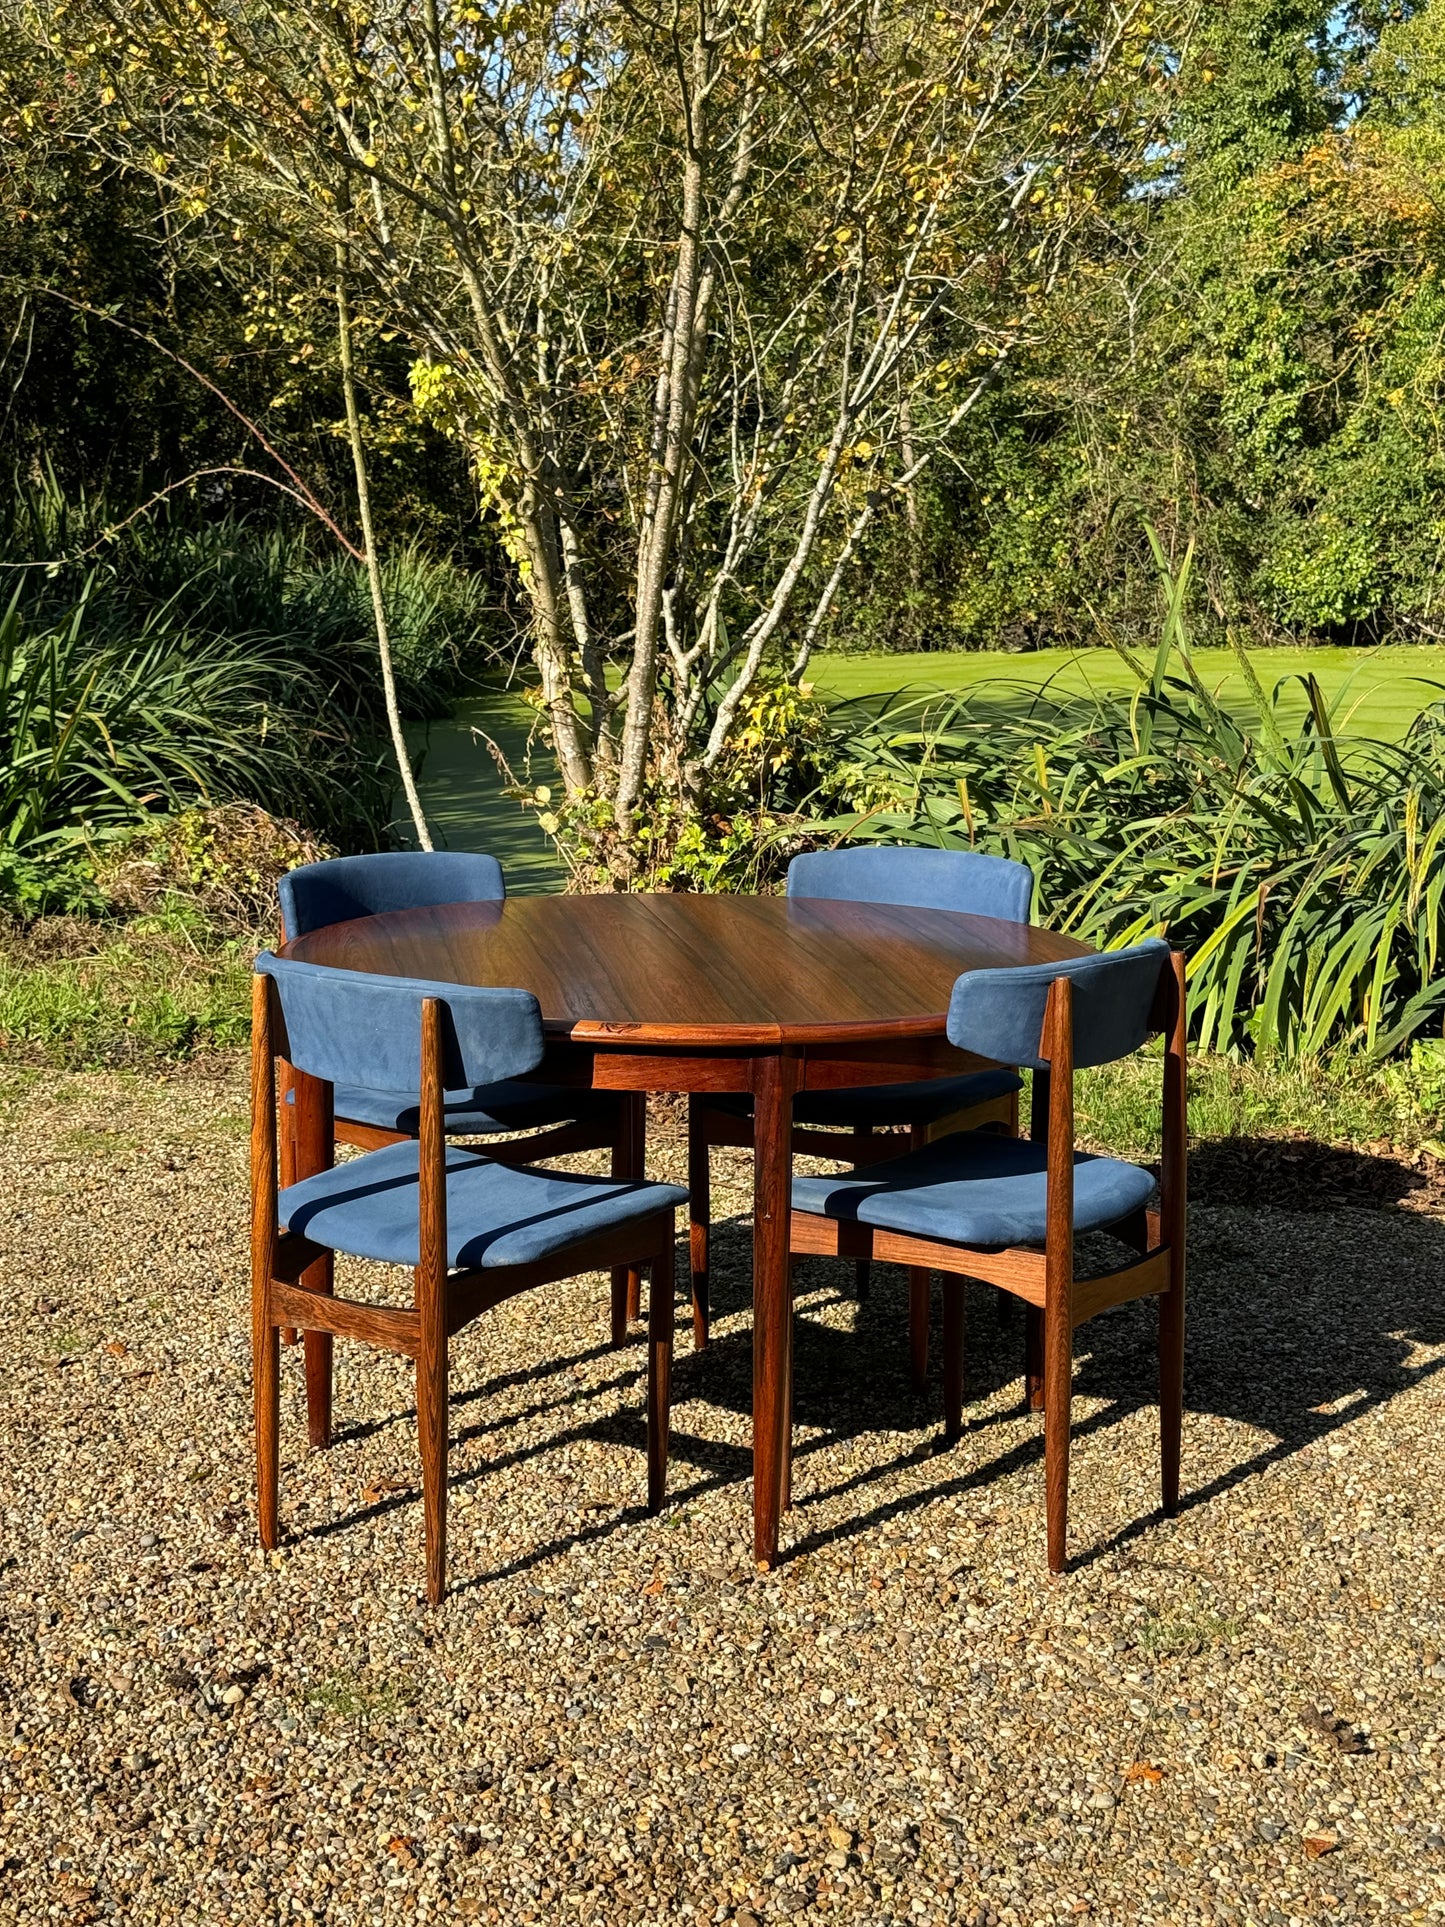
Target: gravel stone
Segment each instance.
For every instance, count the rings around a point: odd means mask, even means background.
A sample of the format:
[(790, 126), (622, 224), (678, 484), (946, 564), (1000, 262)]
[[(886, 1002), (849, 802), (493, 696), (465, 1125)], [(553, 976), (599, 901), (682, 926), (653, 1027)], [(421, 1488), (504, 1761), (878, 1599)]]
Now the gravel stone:
[[(882, 1265), (860, 1307), (849, 1266), (809, 1260), (799, 1268), (794, 1496), (777, 1573), (750, 1569), (749, 1163), (715, 1152), (715, 1343), (698, 1357), (679, 1317), (669, 1507), (645, 1516), (641, 1344), (608, 1349), (605, 1281), (595, 1276), (518, 1299), (461, 1336), (452, 1368), (451, 1598), (426, 1608), (410, 1370), (405, 1361), (338, 1345), (335, 1445), (306, 1450), (300, 1354), (283, 1354), (282, 1549), (256, 1547), (252, 1496), (243, 1076), (230, 1064), (204, 1076), (8, 1076), (0, 1086), (0, 1314), (9, 1339), (0, 1516), (0, 1923), (200, 1927), (265, 1923), (719, 1923), (753, 1927), (792, 1917), (895, 1927), (1423, 1922), (1445, 1917), (1445, 1480), (1445, 1186), (1378, 1178), (1291, 1190), (1290, 1166), (1251, 1154), (1247, 1202), (1204, 1182), (1192, 1218), (1184, 1509), (1159, 1519), (1151, 1306), (1126, 1307), (1078, 1331), (1069, 1575), (1044, 1569), (1041, 1422), (1020, 1406), (1021, 1324), (971, 1288), (965, 1437), (941, 1451), (937, 1348), (927, 1398), (908, 1392), (905, 1279)], [(652, 1106), (649, 1168), (676, 1179), (685, 1166), (680, 1104)], [(344, 1264), (343, 1289), (402, 1295), (406, 1282)]]

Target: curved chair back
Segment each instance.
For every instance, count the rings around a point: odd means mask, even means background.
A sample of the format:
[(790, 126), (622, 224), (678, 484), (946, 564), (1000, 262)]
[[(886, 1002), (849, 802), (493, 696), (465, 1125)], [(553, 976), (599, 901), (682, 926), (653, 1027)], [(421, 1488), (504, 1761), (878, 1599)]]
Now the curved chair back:
[(495, 901), (505, 899), (505, 885), (500, 863), (491, 855), (458, 851), (408, 851), (371, 853), (321, 861), (296, 868), (280, 879), (278, 886), (285, 935), (288, 940), (325, 926), (390, 911), (465, 902)]
[(1044, 964), (978, 970), (961, 975), (953, 986), (946, 1033), (954, 1045), (1002, 1063), (1040, 1069), (1047, 1065), (1040, 1052), (1050, 987), (1058, 978), (1070, 979), (1072, 995), (1073, 1062), (1078, 1069), (1105, 1063), (1131, 1054), (1145, 1042), (1162, 973), (1169, 968), (1171, 953), (1168, 942), (1155, 937), (1127, 949)]
[(534, 995), (521, 989), (472, 987), (364, 973), (280, 958), (265, 952), (256, 959), (255, 971), (273, 979), (287, 1033), (274, 1046), (298, 1070), (327, 1082), (394, 1091), (418, 1091), (422, 1086), (422, 1004), (430, 998), (441, 1004), (441, 1083), (445, 1090), (461, 1090), (524, 1075), (541, 1063), (544, 1045), (540, 1008)]
[(788, 866), (787, 896), (947, 910), (1020, 923), (1028, 922), (1033, 889), (1032, 871), (1022, 863), (981, 852), (940, 850), (909, 846), (860, 846), (799, 856)]

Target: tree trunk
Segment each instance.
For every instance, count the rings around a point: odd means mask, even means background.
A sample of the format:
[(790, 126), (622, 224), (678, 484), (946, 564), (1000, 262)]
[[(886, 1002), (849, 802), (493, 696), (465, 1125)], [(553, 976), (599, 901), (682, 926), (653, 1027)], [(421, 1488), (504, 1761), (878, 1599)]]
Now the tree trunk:
[(355, 377), (352, 322), (347, 283), (347, 247), (343, 239), (336, 244), (338, 338), (348, 434), (353, 458), (360, 520), (380, 663), (386, 713), (406, 801), (421, 849), (431, 852), (433, 845), (413, 774), (399, 710), (379, 559), (376, 545)]

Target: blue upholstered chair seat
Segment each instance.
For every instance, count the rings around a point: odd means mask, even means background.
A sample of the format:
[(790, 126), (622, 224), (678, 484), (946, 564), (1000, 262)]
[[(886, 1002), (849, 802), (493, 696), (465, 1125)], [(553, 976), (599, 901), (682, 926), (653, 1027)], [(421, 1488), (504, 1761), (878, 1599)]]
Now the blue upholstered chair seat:
[[(445, 1092), (445, 1130), (452, 1135), (498, 1134), (572, 1122), (602, 1122), (613, 1113), (616, 1099), (610, 1094), (511, 1079), (473, 1089)], [(420, 1126), (420, 1096), (340, 1084), (334, 1088), (334, 1116), (381, 1129), (416, 1135)]]
[[(794, 1119), (799, 1125), (856, 1128), (864, 1125), (881, 1128), (931, 1123), (954, 1112), (996, 1100), (1022, 1089), (1022, 1080), (1011, 1069), (995, 1068), (950, 1078), (878, 1086), (801, 1092), (794, 1101)], [(708, 1098), (710, 1106), (736, 1116), (752, 1117), (753, 1098), (747, 1093), (720, 1093)]]
[[(447, 1258), (450, 1266), (494, 1268), (536, 1262), (607, 1230), (674, 1208), (687, 1197), (678, 1187), (646, 1182), (622, 1182), (540, 1168), (504, 1166), (462, 1146), (446, 1147)], [(333, 1249), (384, 1262), (415, 1266), (419, 1260), (418, 1144), (413, 1140), (385, 1147), (310, 1177), (280, 1192), (278, 1214), (281, 1226)]]
[[(953, 1134), (919, 1150), (851, 1174), (794, 1178), (791, 1198), (795, 1210), (976, 1248), (1043, 1244), (1046, 1232), (1045, 1145), (979, 1130)], [(1075, 1152), (1074, 1221), (1077, 1232), (1108, 1226), (1145, 1205), (1156, 1181), (1146, 1169), (1106, 1158)]]

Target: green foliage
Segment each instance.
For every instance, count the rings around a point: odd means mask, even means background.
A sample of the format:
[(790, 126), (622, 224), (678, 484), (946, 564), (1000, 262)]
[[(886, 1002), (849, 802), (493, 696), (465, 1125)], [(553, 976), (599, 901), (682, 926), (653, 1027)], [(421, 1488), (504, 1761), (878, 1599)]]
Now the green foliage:
[(1303, 723), (1287, 722), (1278, 697), (1255, 684), (1258, 727), (1250, 731), (1210, 695), (1193, 668), (1184, 619), (1188, 563), (1176, 579), (1163, 569), (1168, 606), (1153, 665), (1132, 657), (1134, 692), (1077, 700), (983, 684), (954, 700), (903, 695), (843, 705), (833, 713), (840, 766), (820, 796), (848, 802), (850, 812), (812, 826), (819, 837), (997, 849), (1031, 863), (1040, 918), (1111, 946), (1159, 931), (1189, 951), (1194, 1033), (1202, 1048), (1307, 1057), (1347, 1044), (1383, 1058), (1440, 1021), (1445, 1005), (1440, 959), (1445, 930), (1445, 704), (1424, 712), (1401, 744), (1346, 738), (1313, 677), (1302, 678), (1310, 704)]
[(747, 701), (701, 802), (685, 794), (675, 779), (651, 781), (641, 796), (627, 847), (620, 845), (611, 802), (595, 793), (570, 800), (555, 798), (551, 786), (519, 787), (511, 793), (538, 811), (541, 827), (554, 838), (576, 888), (609, 887), (696, 892), (755, 891), (771, 887), (786, 864), (786, 848), (779, 835), (780, 824), (791, 822), (802, 798), (836, 762), (828, 709), (812, 688), (772, 676)]
[[(1233, 1058), (1197, 1051), (1190, 1060), (1189, 1129), (1193, 1140), (1292, 1138), (1331, 1144), (1390, 1144), (1409, 1151), (1436, 1144), (1445, 1133), (1445, 1078), (1440, 1077), (1440, 1039), (1417, 1040), (1407, 1056), (1377, 1066), (1356, 1052), (1335, 1052), (1327, 1059)], [(1157, 1047), (1121, 1062), (1080, 1073), (1075, 1101), (1080, 1140), (1140, 1160), (1158, 1158), (1160, 1147), (1160, 1061)], [(1421, 1076), (1415, 1065), (1421, 1061), (1437, 1065), (1435, 1083)]]
[(29, 935), (0, 938), (0, 1053), (9, 1063), (35, 1062), (72, 1070), (179, 1061), (208, 1051), (240, 1049), (249, 1033), (251, 943), (220, 942), (142, 924), (121, 932), (105, 926), (38, 925)]
[[(53, 482), (12, 492), (0, 530), (0, 556), (10, 565), (9, 602), (0, 621), (0, 850), (0, 900), (28, 914), (83, 906), (85, 853), (151, 816), (243, 799), (338, 837), (376, 841), (389, 817), (391, 785), (367, 586), (362, 569), (343, 557), (316, 554), (300, 532), (231, 518), (141, 517), (114, 534), (104, 502), (65, 499)], [(437, 711), (464, 685), (464, 666), (489, 653), (490, 599), (474, 578), (411, 547), (389, 556), (384, 572), (402, 698), (414, 715)], [(90, 550), (87, 561), (29, 565)]]
[[(174, 501), (167, 511), (126, 518), (105, 495), (66, 494), (49, 473), (39, 482), (0, 492), (0, 559), (12, 568), (27, 563), (27, 596), (48, 612), (65, 609), (87, 591), (92, 621), (115, 631), (134, 627), (158, 611), (194, 632), (225, 638), (270, 637), (336, 683), (343, 700), (360, 715), (375, 706), (376, 648), (365, 569), (295, 524), (207, 512), (199, 502)], [(399, 690), (408, 715), (438, 715), (499, 653), (499, 624), (494, 597), (484, 580), (412, 542), (396, 545), (383, 560), (383, 577)]]
[[(348, 783), (347, 813), (354, 813), (357, 757), (343, 721), (327, 717), (334, 689), (313, 669), (297, 662), (285, 636), (197, 634), (165, 606), (147, 613), (130, 633), (117, 633), (97, 603), (93, 579), (69, 608), (46, 607), (22, 577), (0, 622), (0, 838), (13, 851), (33, 860), (103, 841), (155, 812), (250, 794), (323, 818), (334, 813), (336, 783)], [(369, 773), (373, 810), (379, 814), (384, 798), (373, 756)]]

